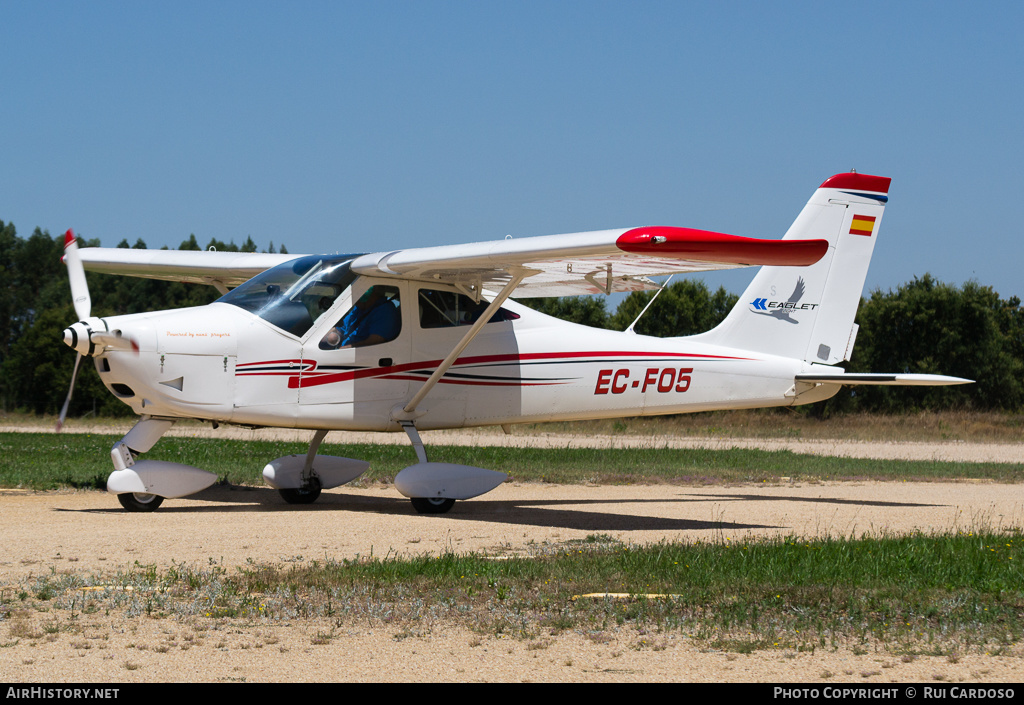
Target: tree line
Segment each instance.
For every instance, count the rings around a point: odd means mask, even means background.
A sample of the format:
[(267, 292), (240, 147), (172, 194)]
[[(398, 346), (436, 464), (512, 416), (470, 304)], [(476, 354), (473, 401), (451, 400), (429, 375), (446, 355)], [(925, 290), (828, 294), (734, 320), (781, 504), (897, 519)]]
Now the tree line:
[[(992, 288), (972, 281), (959, 286), (943, 283), (926, 274), (891, 291), (875, 291), (861, 301), (856, 320), (860, 328), (851, 361), (844, 366), (851, 372), (906, 372), (947, 374), (976, 380), (976, 384), (951, 387), (846, 387), (834, 398), (805, 408), (803, 412), (820, 415), (861, 411), (889, 413), (952, 409), (1020, 411), (1024, 408), (1024, 316), (1018, 297), (1003, 299)], [(60, 342), (63, 329), (75, 319), (63, 256), (63, 240), (37, 228), (28, 238), (19, 237), (13, 224), (0, 222), (0, 397), (0, 410), (57, 414), (69, 388), (75, 354)], [(691, 335), (709, 330), (719, 323), (739, 300), (721, 286), (713, 292), (701, 281), (685, 279), (668, 285), (634, 327), (638, 334), (666, 337)], [(213, 287), (118, 276), (87, 273), (95, 316), (204, 305), (220, 296)], [(522, 300), (526, 304), (552, 316), (594, 327), (624, 331), (650, 302), (654, 292), (635, 292), (626, 297), (614, 311), (608, 311), (604, 297), (593, 296)], [(91, 364), (82, 364), (69, 416), (131, 414), (129, 409), (106, 392)], [(241, 246), (212, 239), (206, 246), (222, 251), (256, 252), (258, 247), (249, 237)], [(177, 249), (202, 250), (194, 234)], [(146, 249), (145, 242), (122, 240), (118, 247)], [(84, 240), (82, 246), (100, 246), (99, 240)], [(275, 252), (273, 242), (264, 251)]]

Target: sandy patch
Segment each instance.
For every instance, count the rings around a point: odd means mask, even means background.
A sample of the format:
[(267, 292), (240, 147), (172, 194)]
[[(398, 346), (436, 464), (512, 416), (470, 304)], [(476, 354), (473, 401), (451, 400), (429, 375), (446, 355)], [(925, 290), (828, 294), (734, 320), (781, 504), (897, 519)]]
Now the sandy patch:
[[(230, 569), (251, 561), (296, 562), (373, 555), (477, 551), (500, 555), (524, 553), (532, 546), (607, 534), (629, 544), (798, 534), (809, 536), (1024, 526), (1024, 487), (991, 483), (894, 483), (852, 482), (717, 487), (639, 486), (613, 487), (508, 483), (479, 499), (458, 503), (448, 515), (421, 517), (392, 487), (340, 488), (326, 492), (312, 507), (293, 507), (266, 488), (215, 487), (187, 499), (169, 500), (154, 514), (127, 514), (111, 495), (92, 491), (43, 492), (0, 490), (0, 591), (11, 606), (13, 592), (30, 577), (68, 571), (109, 575), (133, 565), (216, 564)], [(525, 641), (478, 635), (458, 626), (431, 623), (415, 631), (378, 624), (336, 624), (320, 620), (273, 622), (83, 615), (72, 617), (64, 610), (24, 615), (14, 609), (0, 621), (0, 677), (5, 682), (388, 681), (740, 682), (903, 683), (1015, 682), (1023, 665), (1019, 658), (965, 654), (957, 660), (921, 656), (907, 661), (883, 651), (855, 654), (845, 649), (807, 653), (763, 651), (748, 655), (707, 651), (683, 634), (639, 634), (624, 628), (595, 639), (575, 632)], [(844, 442), (521, 436), (479, 431), (431, 433), (427, 443), (529, 444), (568, 447), (596, 444), (739, 445), (875, 457), (1018, 461), (1020, 445), (848, 443)], [(181, 435), (309, 439), (309, 432), (182, 428)], [(380, 438), (384, 442), (408, 442), (401, 434)], [(332, 432), (330, 442), (349, 440)]]

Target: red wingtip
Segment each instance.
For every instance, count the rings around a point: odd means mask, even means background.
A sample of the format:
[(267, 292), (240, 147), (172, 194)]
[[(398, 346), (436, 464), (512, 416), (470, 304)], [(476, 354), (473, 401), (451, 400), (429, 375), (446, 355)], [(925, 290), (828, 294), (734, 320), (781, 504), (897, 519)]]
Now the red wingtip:
[(72, 229), (68, 229), (65, 234), (64, 245), (65, 249), (73, 243), (74, 243), (76, 239)]
[(828, 241), (823, 239), (801, 240), (764, 240), (681, 227), (657, 226), (629, 230), (617, 238), (618, 249), (634, 254), (719, 263), (728, 263), (742, 265), (771, 265), (806, 266), (821, 260), (828, 248)]

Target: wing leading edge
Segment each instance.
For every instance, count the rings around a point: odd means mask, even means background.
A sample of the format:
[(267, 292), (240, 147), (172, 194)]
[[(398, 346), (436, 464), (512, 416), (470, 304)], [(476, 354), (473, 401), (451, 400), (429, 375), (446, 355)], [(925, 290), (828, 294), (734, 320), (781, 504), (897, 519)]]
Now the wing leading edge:
[(85, 269), (96, 272), (170, 281), (207, 284), (221, 284), (227, 287), (235, 287), (268, 269), (301, 256), (293, 254), (245, 253), (205, 251), (157, 250), (117, 248), (84, 248), (79, 251)]

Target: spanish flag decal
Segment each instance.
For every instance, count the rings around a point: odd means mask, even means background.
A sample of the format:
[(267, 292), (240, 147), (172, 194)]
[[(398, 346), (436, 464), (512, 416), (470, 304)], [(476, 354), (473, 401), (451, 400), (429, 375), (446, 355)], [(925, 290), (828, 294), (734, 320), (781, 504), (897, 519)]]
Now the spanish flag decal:
[(873, 235), (873, 230), (875, 226), (876, 217), (872, 216), (858, 215), (854, 215), (849, 233), (854, 235), (869, 236)]

